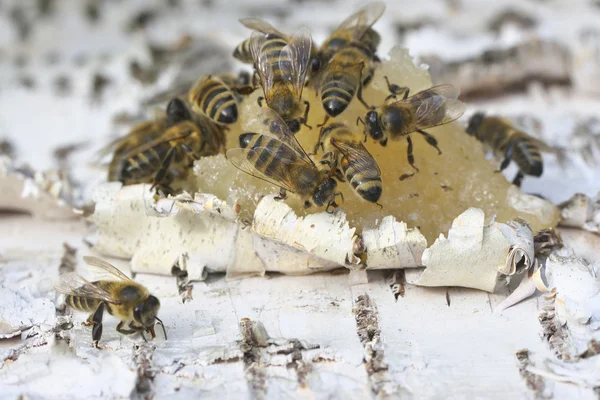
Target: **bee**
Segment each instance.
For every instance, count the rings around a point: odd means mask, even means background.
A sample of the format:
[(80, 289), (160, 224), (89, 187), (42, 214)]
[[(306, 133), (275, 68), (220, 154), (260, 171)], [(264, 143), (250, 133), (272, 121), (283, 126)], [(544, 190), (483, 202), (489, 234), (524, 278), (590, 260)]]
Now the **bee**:
[(281, 189), (278, 199), (284, 199), (287, 192), (294, 193), (302, 198), (307, 209), (312, 203), (319, 207), (326, 205), (326, 212), (331, 207), (338, 207), (334, 198), (342, 193), (336, 193), (337, 181), (332, 177), (334, 170), (319, 170), (298, 142), (285, 121), (272, 110), (263, 107), (261, 117), (268, 133), (245, 133), (239, 136), (240, 148), (231, 149), (227, 151), (227, 157), (234, 166), (246, 173), (273, 184)]
[[(255, 18), (243, 18), (239, 20), (244, 26), (250, 29), (270, 36), (271, 39), (276, 38), (280, 38), (287, 42), (290, 42), (290, 37), (274, 28), (271, 24), (261, 19)], [(233, 57), (246, 64), (253, 64), (254, 60), (251, 48), (251, 38), (248, 38), (239, 44), (234, 50)], [(313, 43), (311, 50), (311, 59), (315, 56), (317, 52), (316, 48)]]
[(383, 190), (380, 170), (376, 161), (364, 146), (356, 132), (352, 130), (343, 123), (335, 122), (321, 128), (318, 142), (314, 152), (320, 146), (324, 153), (321, 159), (321, 163), (328, 165), (332, 168), (338, 169), (344, 177), (337, 180), (347, 180), (358, 195), (365, 200), (377, 204)]
[(193, 111), (204, 114), (216, 122), (224, 124), (231, 124), (237, 121), (238, 115), (238, 105), (237, 100), (232, 91), (219, 77), (214, 77), (210, 75), (206, 75), (198, 80), (198, 81), (189, 92), (188, 99), (192, 106)]
[(520, 168), (512, 183), (520, 187), (525, 174), (540, 177), (543, 172), (543, 162), (540, 149), (546, 147), (543, 143), (521, 131), (514, 128), (510, 121), (503, 118), (490, 116), (486, 117), (483, 113), (480, 112), (475, 114), (470, 118), (466, 132), (477, 139), (498, 154), (502, 155), (503, 159), (498, 172), (504, 170), (512, 159)]
[(109, 152), (113, 152), (113, 156), (108, 168), (108, 181), (120, 181), (122, 177), (120, 176), (121, 171), (123, 156), (133, 149), (151, 141), (155, 139), (164, 132), (166, 125), (166, 115), (160, 115), (154, 119), (141, 122), (135, 125), (125, 137), (117, 139), (104, 148), (100, 153), (104, 156)]
[(186, 168), (192, 165), (193, 161), (205, 156), (216, 155), (224, 145), (224, 136), (223, 129), (209, 118), (203, 115), (196, 115), (193, 121), (192, 116), (182, 100), (175, 98), (168, 104), (167, 113), (166, 131), (155, 139), (131, 150), (122, 157), (123, 161), (120, 174), (122, 181), (145, 182), (149, 181), (153, 183), (152, 188), (157, 186), (167, 193), (172, 192), (169, 186), (174, 174), (179, 172), (178, 166), (182, 165)]
[[(261, 19), (255, 18), (243, 18), (238, 21), (251, 30), (257, 31), (270, 36), (271, 39), (279, 38), (286, 42), (290, 41), (287, 35), (280, 32), (269, 23)], [(252, 39), (248, 38), (239, 44), (234, 50), (233, 57), (246, 64), (253, 64), (254, 62), (253, 54), (251, 48)]]
[[(374, 64), (377, 59), (375, 52), (380, 40), (379, 35), (370, 27), (380, 18), (386, 7), (383, 3), (372, 3), (364, 7), (344, 21), (320, 48), (317, 57), (313, 59), (311, 66), (313, 75), (315, 75), (316, 89), (320, 94), (323, 107), (327, 113), (324, 125), (329, 117), (335, 117), (344, 111), (355, 96), (365, 107), (369, 108), (362, 96), (363, 86), (368, 84), (372, 78), (375, 69)], [(322, 71), (317, 74), (318, 69)]]
[[(365, 139), (368, 135), (383, 146), (387, 145), (388, 140), (397, 141), (405, 137), (408, 144), (407, 155), (409, 164), (418, 172), (418, 168), (414, 165), (413, 146), (410, 134), (416, 132), (424, 136), (425, 140), (441, 154), (437, 141), (433, 136), (424, 130), (425, 129), (449, 123), (459, 118), (464, 112), (465, 104), (458, 100), (459, 90), (451, 85), (440, 85), (421, 91), (410, 97), (408, 88), (391, 84), (386, 76), (385, 78), (391, 94), (380, 108), (372, 108), (367, 112), (364, 122), (359, 116), (357, 123), (361, 122), (365, 127)], [(398, 95), (403, 92), (403, 96), (401, 100), (396, 99)]]
[(92, 327), (92, 335), (93, 345), (97, 347), (102, 335), (102, 319), (105, 311), (121, 320), (115, 329), (120, 333), (127, 335), (139, 332), (146, 341), (144, 333), (150, 333), (152, 339), (156, 338), (154, 327), (156, 323), (161, 325), (166, 341), (167, 337), (163, 322), (157, 316), (160, 306), (158, 298), (150, 294), (146, 288), (128, 277), (112, 265), (98, 258), (86, 256), (84, 260), (87, 264), (98, 269), (107, 278), (91, 282), (74, 272), (62, 275), (59, 283), (55, 286), (55, 290), (66, 295), (65, 303), (69, 306), (80, 311), (92, 312), (84, 324)]
[(304, 101), (304, 113), (302, 109), (301, 99), (310, 60), (312, 41), (309, 30), (303, 27), (289, 40), (282, 38), (280, 33), (272, 28), (269, 24), (259, 20), (253, 20), (257, 24), (256, 31), (251, 34), (250, 45), (254, 64), (264, 96), (257, 99), (260, 107), (265, 99), (267, 106), (274, 110), (286, 122), (293, 133), (299, 132), (301, 124), (309, 127), (306, 123), (310, 106), (310, 102)]
[(363, 7), (342, 22), (336, 29), (320, 47), (316, 56), (311, 61), (311, 71), (314, 75), (323, 67), (325, 67), (336, 53), (345, 47), (354, 43), (359, 42), (375, 57), (374, 55), (381, 40), (380, 36), (372, 27), (379, 19), (385, 11), (385, 4), (381, 2), (373, 2)]

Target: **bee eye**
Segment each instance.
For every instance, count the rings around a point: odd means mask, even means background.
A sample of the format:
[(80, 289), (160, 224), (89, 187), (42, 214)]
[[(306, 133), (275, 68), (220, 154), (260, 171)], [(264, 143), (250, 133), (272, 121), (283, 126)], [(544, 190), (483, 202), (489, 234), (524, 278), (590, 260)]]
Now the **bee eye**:
[(319, 71), (321, 66), (321, 62), (319, 58), (313, 58), (311, 62), (311, 69), (313, 73), (315, 73)]
[(134, 308), (133, 316), (135, 318), (133, 319), (139, 322), (141, 321), (142, 308), (142, 304), (139, 305)]
[(294, 133), (298, 132), (300, 129), (300, 125), (298, 121), (296, 120), (288, 122), (288, 126), (291, 132)]

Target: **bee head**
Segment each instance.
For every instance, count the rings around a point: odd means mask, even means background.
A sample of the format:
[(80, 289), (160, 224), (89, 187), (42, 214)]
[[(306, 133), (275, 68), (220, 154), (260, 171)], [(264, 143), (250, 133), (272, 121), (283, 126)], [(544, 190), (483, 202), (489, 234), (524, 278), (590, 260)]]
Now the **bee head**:
[(381, 125), (379, 121), (379, 117), (377, 111), (372, 109), (367, 112), (365, 120), (365, 127), (369, 135), (373, 140), (379, 141), (383, 139), (384, 137), (383, 131)]
[(178, 98), (173, 98), (168, 104), (166, 109), (167, 119), (166, 124), (167, 128), (171, 127), (183, 121), (190, 120), (192, 119), (191, 114), (188, 109), (184, 101)]
[(300, 130), (301, 124), (299, 120), (297, 119), (292, 119), (294, 120), (287, 121), (287, 125), (290, 130), (292, 133), (296, 133)]
[(316, 74), (321, 68), (321, 62), (320, 58), (316, 57), (311, 60), (311, 70), (312, 74)]
[(476, 132), (485, 118), (485, 114), (482, 112), (476, 112), (469, 120), (469, 122), (466, 131), (469, 135), (473, 136)]
[(257, 136), (259, 134), (251, 132), (250, 132), (248, 133), (244, 133), (239, 136), (239, 144), (241, 148), (248, 148), (252, 142), (253, 137)]
[(315, 192), (313, 196), (313, 201), (316, 206), (320, 207), (325, 205), (333, 198), (335, 194), (335, 190), (337, 186), (337, 182), (332, 178), (329, 177), (321, 183)]
[(137, 305), (134, 309), (133, 316), (135, 321), (143, 326), (147, 329), (153, 328), (156, 320), (158, 312), (160, 308), (160, 304), (159, 299), (152, 295), (149, 295), (143, 302)]

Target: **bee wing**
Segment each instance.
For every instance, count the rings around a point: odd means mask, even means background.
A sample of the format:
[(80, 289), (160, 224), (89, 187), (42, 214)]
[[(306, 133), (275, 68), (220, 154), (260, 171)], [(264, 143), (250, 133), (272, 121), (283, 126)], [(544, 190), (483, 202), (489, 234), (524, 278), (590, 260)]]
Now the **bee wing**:
[(295, 135), (290, 130), (288, 126), (282, 118), (273, 110), (267, 107), (263, 107), (261, 111), (261, 121), (267, 128), (267, 130), (260, 133), (266, 136), (272, 137), (282, 142), (297, 154), (302, 161), (312, 164), (314, 164), (298, 141)]
[(372, 155), (368, 151), (361, 142), (350, 142), (337, 140), (333, 138), (331, 140), (331, 144), (337, 149), (351, 162), (353, 167), (357, 173), (361, 173), (365, 175), (365, 177), (370, 177), (381, 176), (381, 173), (378, 164)]
[(109, 263), (97, 257), (89, 256), (84, 256), (83, 259), (88, 265), (95, 268), (91, 268), (92, 272), (97, 276), (103, 275), (101, 276), (109, 280), (126, 281), (130, 281), (132, 280), (115, 267)]
[[(466, 107), (461, 101), (457, 100), (460, 90), (452, 85), (439, 85), (418, 93), (408, 99), (411, 105), (415, 109), (416, 125), (421, 129), (441, 125), (454, 121), (462, 116)], [(444, 115), (440, 117), (439, 112), (442, 106)]]
[(101, 300), (111, 303), (116, 304), (120, 303), (120, 301), (114, 297), (107, 291), (93, 284), (75, 272), (65, 274), (61, 275), (59, 282), (54, 287), (57, 292), (65, 294)]
[(298, 99), (301, 98), (310, 59), (312, 44), (312, 40), (310, 32), (307, 28), (301, 28), (289, 41), (287, 46), (282, 49), (279, 60), (279, 65), (284, 77), (293, 87)]
[(354, 40), (360, 40), (364, 34), (381, 16), (385, 10), (385, 3), (381, 2), (375, 2), (367, 4), (342, 22), (331, 36), (335, 36), (339, 34), (343, 31), (350, 31)]
[(268, 54), (264, 54), (262, 50), (263, 45), (266, 40), (266, 36), (258, 31), (253, 31), (250, 40), (250, 46), (255, 68), (258, 74), (263, 91), (268, 103), (273, 83), (273, 72), (271, 63), (268, 58)]
[[(228, 150), (226, 154), (227, 159), (237, 168), (248, 174), (291, 192), (295, 192), (293, 181), (289, 173), (289, 166), (294, 162), (281, 156), (268, 149), (263, 147), (251, 148), (253, 149), (241, 148), (236, 148)], [(280, 166), (270, 169), (270, 177), (263, 172), (256, 168), (253, 163), (248, 160), (263, 152), (270, 153), (271, 157), (280, 159)]]
[(131, 150), (124, 155), (122, 159), (126, 160), (138, 154), (149, 150), (164, 142), (175, 141), (180, 141), (190, 136), (194, 132), (198, 130), (195, 124), (189, 121), (185, 121), (173, 126), (158, 137)]
[(243, 18), (239, 20), (243, 25), (252, 30), (260, 32), (264, 34), (268, 34), (275, 35), (282, 38), (287, 38), (287, 36), (279, 31), (275, 28), (268, 22), (258, 18), (247, 17), (249, 18)]

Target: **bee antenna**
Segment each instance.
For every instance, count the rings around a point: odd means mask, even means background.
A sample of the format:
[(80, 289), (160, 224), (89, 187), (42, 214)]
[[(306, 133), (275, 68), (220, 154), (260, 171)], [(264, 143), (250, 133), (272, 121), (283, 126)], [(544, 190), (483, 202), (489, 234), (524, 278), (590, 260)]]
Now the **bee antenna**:
[(167, 340), (167, 336), (165, 326), (164, 328), (164, 323), (157, 317), (155, 317), (155, 320), (159, 322), (158, 323), (162, 328), (165, 339), (166, 340)]

